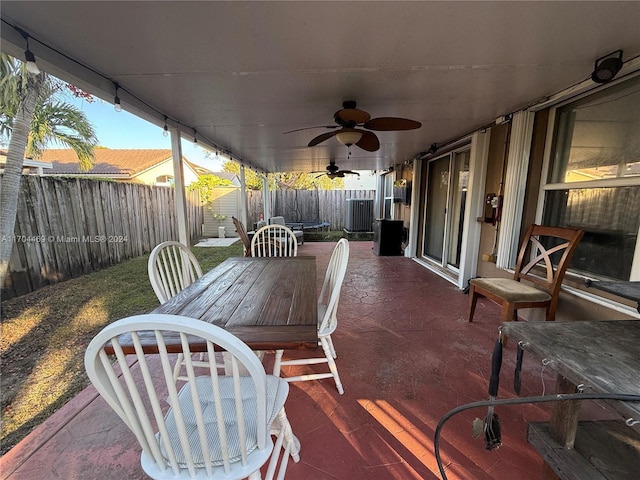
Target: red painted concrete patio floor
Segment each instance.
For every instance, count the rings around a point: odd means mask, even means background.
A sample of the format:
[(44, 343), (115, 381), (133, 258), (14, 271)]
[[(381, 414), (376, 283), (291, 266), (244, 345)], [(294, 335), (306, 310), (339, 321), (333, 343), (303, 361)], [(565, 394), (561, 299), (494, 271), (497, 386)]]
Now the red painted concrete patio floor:
[[(499, 307), (486, 300), (480, 299), (473, 324), (466, 321), (468, 295), (407, 257), (375, 257), (371, 242), (350, 242), (351, 254), (339, 308), (339, 327), (333, 338), (338, 354), (337, 363), (346, 393), (339, 395), (332, 379), (294, 383), (285, 407), (301, 446), (301, 462), (288, 464), (288, 480), (428, 479), (440, 478), (433, 447), (434, 430), (443, 414), (460, 405), (489, 398), (487, 389), (492, 349), (498, 334)], [(133, 435), (90, 386), (1, 458), (0, 471), (3, 479), (147, 479), (139, 464), (140, 449)], [(486, 409), (469, 410), (453, 417), (442, 429), (441, 452), (448, 479), (540, 479), (544, 462), (526, 441), (527, 422), (547, 420), (548, 406), (542, 404), (502, 407), (497, 410), (502, 422), (502, 448), (486, 451), (483, 438), (472, 438), (472, 419), (486, 416)], [(540, 359), (525, 356), (522, 396), (540, 395), (545, 382), (547, 391), (554, 391), (554, 377), (541, 367)], [(510, 344), (504, 352), (499, 398), (515, 397), (512, 384), (516, 345)], [(298, 255), (316, 255), (320, 283), (334, 243), (304, 243)], [(319, 366), (285, 367), (283, 375), (306, 372)]]

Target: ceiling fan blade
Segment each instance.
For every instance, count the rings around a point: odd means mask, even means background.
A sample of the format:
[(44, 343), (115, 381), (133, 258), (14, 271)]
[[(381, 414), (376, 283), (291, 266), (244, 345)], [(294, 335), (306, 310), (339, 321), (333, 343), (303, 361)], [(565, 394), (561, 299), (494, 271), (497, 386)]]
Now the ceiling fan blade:
[(321, 128), (333, 129), (338, 128), (339, 128), (339, 125), (320, 125), (322, 126), (306, 127), (297, 129), (284, 132), (282, 133), (285, 134), (312, 129)]
[(338, 124), (343, 126), (349, 124), (355, 124), (353, 125), (361, 124), (368, 121), (371, 118), (369, 113), (359, 109), (355, 108), (344, 108), (334, 113), (334, 119)]
[(325, 133), (318, 136), (312, 139), (308, 144), (309, 148), (316, 145), (334, 136), (339, 132), (337, 131), (333, 131), (331, 132)]
[(370, 130), (383, 131), (408, 130), (420, 128), (422, 124), (416, 121), (408, 119), (395, 117), (378, 117), (364, 122), (363, 127)]
[(341, 170), (339, 173), (345, 174), (356, 175), (360, 176), (360, 174), (358, 172), (349, 170)]
[(378, 139), (376, 135), (371, 132), (366, 131), (362, 131), (362, 136), (360, 140), (356, 144), (358, 147), (370, 152), (376, 151), (380, 148), (380, 144)]

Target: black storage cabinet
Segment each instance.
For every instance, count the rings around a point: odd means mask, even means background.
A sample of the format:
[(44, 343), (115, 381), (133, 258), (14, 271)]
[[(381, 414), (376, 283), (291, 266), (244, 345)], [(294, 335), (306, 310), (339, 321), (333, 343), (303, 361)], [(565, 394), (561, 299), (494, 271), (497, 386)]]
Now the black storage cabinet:
[(378, 256), (398, 256), (403, 255), (402, 249), (403, 231), (403, 220), (398, 220), (378, 219), (373, 222), (373, 230), (374, 254)]

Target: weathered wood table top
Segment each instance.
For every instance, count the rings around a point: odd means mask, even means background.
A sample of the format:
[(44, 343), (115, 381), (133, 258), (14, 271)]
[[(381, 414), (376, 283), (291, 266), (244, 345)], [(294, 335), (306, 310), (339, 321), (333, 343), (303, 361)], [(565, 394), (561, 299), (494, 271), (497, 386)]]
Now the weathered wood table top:
[[(235, 335), (255, 350), (316, 348), (318, 343), (317, 330), (318, 325), (315, 256), (261, 258), (251, 257), (235, 257), (227, 259), (177, 295), (155, 309), (152, 313), (181, 315), (199, 319), (221, 327)], [(152, 332), (143, 332), (140, 337), (145, 353), (157, 353), (157, 346)], [(169, 353), (181, 351), (179, 338), (173, 343), (167, 335)], [(120, 341), (126, 353), (134, 353), (131, 343), (121, 336)], [(205, 345), (190, 344), (191, 351), (206, 351)]]
[[(640, 395), (640, 320), (613, 320), (609, 321), (528, 322), (506, 322), (501, 324), (504, 333), (515, 340), (524, 342), (523, 348), (533, 353), (541, 359), (545, 358), (554, 362), (548, 366), (576, 385), (583, 384), (587, 390), (602, 393), (624, 393)], [(626, 416), (640, 420), (640, 405), (636, 402), (613, 402), (612, 406)]]

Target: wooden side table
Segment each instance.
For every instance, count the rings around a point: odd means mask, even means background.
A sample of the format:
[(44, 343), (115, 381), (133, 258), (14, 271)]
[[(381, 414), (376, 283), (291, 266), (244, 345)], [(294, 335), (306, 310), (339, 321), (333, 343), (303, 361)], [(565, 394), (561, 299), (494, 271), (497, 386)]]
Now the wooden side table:
[[(502, 331), (537, 357), (547, 359), (549, 365), (557, 374), (557, 393), (577, 393), (579, 384), (585, 391), (601, 393), (623, 393), (640, 395), (640, 321), (632, 320), (610, 321), (534, 322), (502, 322)], [(626, 480), (637, 477), (640, 470), (640, 421), (640, 405), (636, 402), (611, 402), (611, 409), (619, 414), (619, 419), (603, 421), (579, 421), (580, 401), (553, 402), (550, 423), (529, 425), (528, 440), (542, 455), (546, 464), (544, 475), (545, 479), (597, 480)]]

